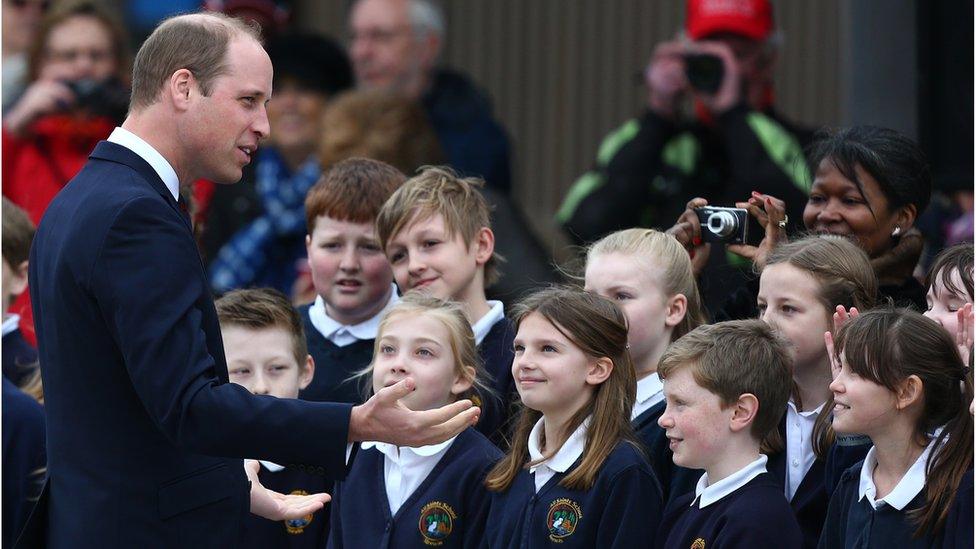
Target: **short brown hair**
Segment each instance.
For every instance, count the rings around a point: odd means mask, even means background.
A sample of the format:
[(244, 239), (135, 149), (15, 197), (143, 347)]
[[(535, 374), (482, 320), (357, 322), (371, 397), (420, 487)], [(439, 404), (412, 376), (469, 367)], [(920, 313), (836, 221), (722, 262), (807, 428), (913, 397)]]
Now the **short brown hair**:
[[(490, 207), (479, 189), (484, 186), (483, 180), (476, 178), (463, 178), (447, 167), (428, 167), (423, 168), (419, 174), (406, 181), (385, 204), (377, 217), (377, 234), (383, 249), (387, 250), (390, 240), (414, 222), (439, 214), (443, 217), (449, 238), (459, 235), (468, 247), (481, 228), (490, 228)], [(501, 258), (494, 252), (484, 267), (485, 286), (491, 285), (498, 279), (497, 264)]]
[[(945, 249), (937, 255), (926, 276), (926, 291), (935, 283), (937, 276), (948, 290), (960, 294), (966, 294), (972, 302), (974, 295), (973, 275), (974, 271), (974, 247), (972, 243), (964, 242)], [(954, 270), (958, 271), (964, 287), (959, 287), (950, 279)]]
[(343, 93), (328, 103), (324, 113), (322, 126), (324, 130), (319, 151), (320, 163), (326, 168), (344, 159), (352, 157), (366, 157), (386, 162), (406, 174), (413, 174), (423, 166), (443, 163), (445, 158), (437, 136), (422, 106), (415, 101), (396, 93), (379, 90), (354, 90)]
[(696, 384), (719, 396), (724, 407), (737, 401), (742, 394), (751, 393), (759, 400), (759, 409), (751, 427), (751, 434), (760, 442), (771, 430), (776, 429), (786, 409), (793, 385), (792, 374), (793, 361), (789, 342), (763, 321), (752, 319), (722, 322), (698, 327), (670, 345), (659, 362), (658, 373), (662, 380), (681, 368), (691, 368)]
[(204, 96), (209, 96), (216, 79), (228, 71), (226, 55), (231, 40), (240, 37), (248, 37), (260, 43), (260, 29), (255, 25), (215, 12), (173, 16), (162, 22), (145, 41), (135, 57), (133, 70), (130, 109), (136, 110), (150, 106), (158, 100), (161, 89), (166, 81), (178, 70), (187, 69), (192, 73)]
[(235, 326), (255, 330), (279, 328), (285, 331), (291, 336), (293, 344), (292, 351), (299, 367), (304, 367), (308, 355), (307, 346), (301, 319), (285, 295), (279, 291), (271, 288), (236, 289), (223, 295), (215, 304), (221, 327)]
[(380, 161), (364, 158), (351, 158), (339, 162), (327, 170), (306, 195), (305, 204), (306, 221), (309, 234), (313, 232), (317, 218), (322, 215), (338, 220), (359, 223), (373, 223), (383, 205), (400, 185), (406, 180), (406, 176), (391, 165)]
[(123, 23), (101, 2), (90, 0), (70, 0), (57, 3), (43, 18), (33, 41), (28, 50), (28, 79), (32, 81), (38, 78), (47, 56), (47, 44), (50, 34), (59, 26), (73, 17), (90, 17), (96, 19), (104, 26), (110, 37), (116, 65), (115, 76), (123, 81), (128, 81), (130, 57), (128, 46), (129, 38)]
[(16, 269), (18, 265), (28, 260), (32, 241), (35, 233), (35, 227), (24, 210), (19, 207), (7, 198), (3, 196), (2, 201), (2, 257), (12, 269)]

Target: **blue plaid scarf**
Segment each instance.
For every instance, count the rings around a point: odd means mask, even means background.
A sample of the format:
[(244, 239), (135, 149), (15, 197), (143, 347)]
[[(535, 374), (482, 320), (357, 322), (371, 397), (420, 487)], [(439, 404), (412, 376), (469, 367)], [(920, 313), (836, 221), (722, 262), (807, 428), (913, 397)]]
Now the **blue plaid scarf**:
[(250, 285), (266, 267), (268, 246), (273, 246), (279, 237), (300, 236), (306, 232), (305, 221), (304, 200), (308, 191), (318, 179), (322, 172), (316, 158), (311, 158), (301, 165), (295, 173), (290, 174), (277, 150), (270, 148), (259, 149), (256, 160), (256, 190), (263, 207), (263, 214), (239, 230), (220, 250), (210, 265), (210, 283), (214, 290), (221, 293)]

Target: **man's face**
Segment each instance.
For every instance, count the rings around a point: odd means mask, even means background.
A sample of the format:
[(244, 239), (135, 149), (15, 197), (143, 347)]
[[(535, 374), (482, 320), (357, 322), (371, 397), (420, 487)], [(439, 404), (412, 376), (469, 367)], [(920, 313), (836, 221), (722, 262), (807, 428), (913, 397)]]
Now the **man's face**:
[(383, 89), (401, 92), (416, 98), (422, 93), (424, 74), (434, 59), (428, 39), (420, 39), (415, 34), (409, 18), (407, 1), (399, 0), (361, 0), (354, 6), (350, 21), (351, 44), (350, 55), (359, 87), (367, 89)]
[(327, 99), (325, 94), (305, 87), (293, 79), (283, 79), (275, 91), (275, 96), (268, 106), (268, 114), (272, 132), (275, 136), (274, 145), (283, 150), (313, 150), (319, 140), (321, 133), (321, 118)]
[(181, 122), (180, 139), (184, 152), (186, 176), (193, 179), (204, 178), (220, 183), (233, 183), (241, 179), (243, 167), (251, 161), (260, 141), (269, 136), (270, 132), (266, 106), (272, 91), (272, 66), (269, 58), (260, 44), (249, 38), (241, 37), (233, 39), (228, 46), (227, 57), (228, 71), (214, 81), (209, 96), (204, 96), (194, 82), (186, 115)]

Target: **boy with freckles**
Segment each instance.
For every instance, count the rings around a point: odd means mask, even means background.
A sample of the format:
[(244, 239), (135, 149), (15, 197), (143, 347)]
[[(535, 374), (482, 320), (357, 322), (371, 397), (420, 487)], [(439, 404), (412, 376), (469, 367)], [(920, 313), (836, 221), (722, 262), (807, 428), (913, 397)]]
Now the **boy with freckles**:
[(658, 538), (657, 547), (801, 547), (802, 533), (781, 487), (766, 470), (767, 457), (760, 453), (760, 443), (777, 425), (786, 407), (792, 385), (792, 362), (789, 344), (761, 320), (741, 320), (701, 326), (671, 344), (660, 361), (658, 372), (663, 381), (667, 408), (658, 421), (669, 440), (675, 464), (687, 468), (705, 470), (694, 491), (672, 500), (665, 512)]

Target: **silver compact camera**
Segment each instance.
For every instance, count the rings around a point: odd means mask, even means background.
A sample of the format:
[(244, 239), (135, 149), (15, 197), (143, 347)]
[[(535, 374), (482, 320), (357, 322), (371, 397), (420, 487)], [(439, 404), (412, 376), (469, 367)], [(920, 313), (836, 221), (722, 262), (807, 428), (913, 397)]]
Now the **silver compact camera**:
[(728, 244), (746, 244), (748, 236), (748, 213), (747, 209), (706, 206), (694, 209), (701, 227), (702, 238), (706, 242), (718, 242)]

